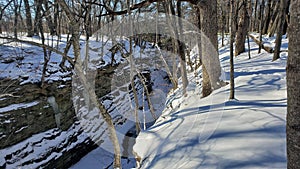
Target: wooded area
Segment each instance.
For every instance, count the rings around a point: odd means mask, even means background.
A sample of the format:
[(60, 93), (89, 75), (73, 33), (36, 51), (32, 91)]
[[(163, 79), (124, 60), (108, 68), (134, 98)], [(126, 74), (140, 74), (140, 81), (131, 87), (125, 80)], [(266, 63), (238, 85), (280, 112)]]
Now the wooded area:
[[(66, 61), (70, 63), (78, 74), (78, 77), (84, 85), (93, 105), (97, 105), (110, 130), (110, 138), (114, 146), (115, 159), (113, 168), (121, 168), (121, 154), (116, 132), (110, 115), (102, 104), (97, 99), (95, 91), (90, 90), (84, 71), (84, 64), (80, 59), (80, 38), (83, 34), (88, 42), (90, 37), (95, 36), (100, 39), (102, 35), (97, 31), (112, 22), (120, 22), (125, 18), (130, 18), (132, 28), (146, 12), (154, 16), (161, 14), (165, 16), (165, 21), (175, 38), (165, 37), (157, 32), (153, 34), (134, 34), (130, 37), (130, 51), (125, 55), (132, 59), (132, 41), (141, 46), (145, 41), (152, 42), (157, 48), (164, 48), (176, 54), (180, 63), (174, 62), (173, 70), (167, 71), (174, 88), (178, 88), (178, 72), (177, 68), (180, 64), (180, 72), (183, 88), (183, 95), (186, 95), (186, 88), (188, 84), (187, 71), (189, 66), (193, 71), (202, 65), (202, 97), (208, 96), (215, 90), (228, 84), (220, 79), (221, 69), (218, 53), (218, 35), (221, 39), (223, 46), (227, 45), (224, 38), (230, 37), (230, 99), (235, 99), (234, 86), (234, 58), (245, 52), (249, 52), (249, 59), (251, 59), (250, 52), (250, 46), (245, 46), (251, 37), (258, 45), (260, 49), (273, 54), (273, 62), (280, 58), (282, 38), (289, 38), (290, 44), (287, 71), (288, 97), (287, 138), (288, 168), (293, 169), (300, 168), (300, 143), (299, 76), (300, 53), (299, 49), (300, 43), (299, 36), (300, 28), (299, 21), (300, 0), (126, 0), (34, 0), (9, 0), (0, 2), (0, 27), (1, 39), (26, 43), (41, 47), (44, 55), (43, 74), (40, 87), (44, 89), (45, 77), (48, 67), (48, 62), (52, 52), (60, 54), (62, 58), (60, 65), (62, 71), (68, 71), (65, 65)], [(207, 37), (213, 47), (213, 52), (205, 46), (206, 40), (198, 35), (196, 41), (198, 48), (198, 58), (193, 61), (188, 56), (192, 46), (181, 41), (185, 31), (181, 20), (169, 16), (175, 16), (188, 21), (198, 28), (199, 32)], [(59, 42), (62, 35), (68, 35), (65, 51), (59, 51), (57, 47), (45, 40), (52, 36), (57, 36)], [(26, 34), (27, 37), (39, 37), (42, 41), (42, 45), (32, 42), (19, 39), (20, 34)], [(111, 50), (116, 52), (123, 46), (116, 42), (116, 36), (111, 28), (111, 35), (108, 39), (115, 43)], [(275, 47), (264, 43), (264, 36), (272, 37), (276, 35)], [(74, 57), (69, 57), (68, 53), (73, 46)], [(136, 128), (138, 133), (140, 127), (137, 120)], [(133, 73), (131, 86), (134, 86)], [(138, 106), (137, 97), (135, 93), (135, 100)], [(134, 87), (132, 92), (136, 93)]]

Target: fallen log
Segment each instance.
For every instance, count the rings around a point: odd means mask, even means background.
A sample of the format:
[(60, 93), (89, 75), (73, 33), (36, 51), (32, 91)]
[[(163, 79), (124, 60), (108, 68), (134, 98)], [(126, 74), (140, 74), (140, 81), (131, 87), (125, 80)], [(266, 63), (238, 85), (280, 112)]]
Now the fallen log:
[(256, 37), (250, 34), (249, 33), (249, 37), (254, 40), (254, 42), (258, 45), (262, 47), (262, 49), (263, 49), (269, 53), (274, 53), (274, 49), (272, 47), (264, 45), (264, 42), (259, 41)]

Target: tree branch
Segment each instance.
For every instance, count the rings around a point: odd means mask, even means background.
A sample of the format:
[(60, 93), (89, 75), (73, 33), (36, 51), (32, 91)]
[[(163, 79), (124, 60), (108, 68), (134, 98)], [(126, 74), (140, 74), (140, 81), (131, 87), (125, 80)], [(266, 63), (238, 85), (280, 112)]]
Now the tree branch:
[[(130, 11), (138, 9), (149, 6), (150, 5), (155, 2), (162, 2), (165, 0), (146, 0), (139, 3), (135, 4), (133, 4), (129, 9)], [(110, 8), (107, 6), (103, 4), (99, 4), (99, 3), (96, 5), (102, 6), (106, 9), (108, 13), (104, 14), (98, 15), (98, 17), (110, 15), (116, 16), (114, 15), (121, 15), (126, 14), (128, 13), (128, 9), (127, 9), (120, 11), (114, 11)], [(196, 5), (202, 7), (206, 6), (208, 0), (179, 0), (182, 2), (188, 2), (194, 5)]]

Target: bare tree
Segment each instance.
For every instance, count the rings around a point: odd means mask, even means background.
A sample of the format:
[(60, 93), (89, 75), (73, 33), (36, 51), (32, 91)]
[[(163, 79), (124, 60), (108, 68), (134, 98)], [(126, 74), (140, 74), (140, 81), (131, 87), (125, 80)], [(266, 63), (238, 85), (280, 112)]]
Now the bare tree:
[[(136, 130), (136, 134), (138, 134), (141, 130), (138, 113), (139, 107), (138, 97), (136, 87), (135, 89), (135, 84), (134, 79), (135, 81), (134, 75), (135, 71), (133, 55), (133, 51), (132, 36), (130, 36), (129, 41), (130, 45), (129, 48), (130, 69), (130, 77), (131, 87), (134, 97), (135, 107), (134, 112), (135, 120)], [(131, 16), (130, 4), (130, 0), (127, 0), (127, 4), (129, 11), (128, 9), (129, 23), (130, 35), (133, 35), (132, 29), (133, 29), (132, 21)], [(142, 80), (141, 78), (140, 80)]]
[(277, 30), (275, 45), (275, 48), (273, 57), (273, 61), (274, 61), (280, 58), (280, 51), (282, 40), (283, 31), (285, 22), (285, 13), (287, 5), (287, 0), (280, 0), (280, 10), (279, 10), (280, 12), (279, 17), (278, 15), (280, 22), (279, 20), (279, 24)]
[(38, 29), (39, 20), (43, 19), (42, 18), (41, 12), (42, 8), (42, 0), (34, 0), (35, 7), (35, 11), (34, 26), (34, 34), (37, 35), (39, 34), (39, 27)]
[[(260, 15), (259, 19), (260, 17), (259, 30), (260, 34), (259, 39), (260, 42), (262, 42), (262, 38), (263, 32), (262, 34), (263, 26), (263, 21), (264, 23), (263, 17), (264, 19), (263, 15), (264, 13), (264, 9), (265, 3), (264, 5), (264, 0), (262, 0), (261, 5), (260, 3), (260, 8), (259, 17)], [(258, 53), (261, 53), (262, 45), (259, 45), (259, 48)]]
[(257, 27), (258, 23), (257, 25), (257, 18), (258, 14), (257, 16), (257, 11), (259, 0), (255, 0), (254, 10), (253, 8), (254, 12), (253, 10), (254, 16), (252, 23), (251, 21), (252, 25), (251, 30), (253, 31), (257, 31), (258, 30)]
[(2, 23), (1, 23), (3, 16), (5, 12), (6, 8), (10, 7), (8, 6), (15, 0), (12, 0), (8, 1), (5, 5), (1, 6), (0, 7), (0, 24), (1, 22), (0, 26), (0, 33), (2, 33)]
[[(97, 106), (99, 108), (100, 112), (100, 113), (107, 124), (108, 125), (109, 133), (110, 140), (111, 140), (114, 147), (114, 168), (121, 168), (121, 153), (120, 146), (116, 132), (112, 119), (112, 118), (105, 108), (103, 104), (98, 101), (95, 91), (90, 88), (86, 78), (83, 72), (82, 64), (80, 59), (78, 59), (75, 65), (75, 69), (78, 74), (79, 78), (83, 85), (83, 86), (90, 97), (91, 101), (92, 104)], [(66, 3), (66, 2), (62, 0), (57, 2), (59, 3), (59, 4), (69, 19), (72, 32), (71, 31), (73, 39), (74, 38), (72, 41), (75, 58), (80, 58), (80, 54), (79, 35), (80, 26), (75, 14), (74, 14)]]
[(52, 6), (53, 5), (49, 6), (48, 1), (43, 1), (43, 3), (42, 3), (44, 7), (45, 8), (41, 8), (43, 12), (43, 16), (45, 16), (48, 27), (51, 35), (57, 35), (56, 29), (56, 25), (54, 25), (54, 23), (52, 15), (53, 12), (51, 11)]
[(276, 30), (278, 26), (279, 20), (280, 16), (279, 18), (279, 13), (280, 1), (276, 1), (272, 3), (273, 10), (272, 10), (273, 12), (271, 18), (270, 24), (269, 26), (268, 33), (269, 37), (275, 36), (274, 35)]
[[(186, 90), (188, 83), (186, 67), (186, 63), (185, 48), (185, 44), (182, 42), (178, 41), (179, 54), (180, 60), (181, 76), (183, 87), (183, 96), (185, 96), (187, 95)], [(177, 1), (177, 7), (178, 19), (179, 31), (179, 36), (183, 37), (183, 33), (182, 20), (181, 2), (179, 1)]]
[(245, 42), (249, 26), (249, 23), (250, 17), (248, 14), (247, 7), (248, 5), (247, 0), (243, 0), (242, 2), (241, 9), (239, 9), (240, 14), (239, 15), (238, 29), (236, 33), (236, 34), (235, 57), (243, 52), (245, 52)]
[(287, 138), (287, 169), (300, 169), (300, 97), (299, 99), (300, 93), (300, 68), (299, 70), (300, 64), (300, 38), (299, 40), (300, 34), (299, 30), (300, 26), (300, 0), (292, 0), (291, 3), (290, 21), (289, 30), (289, 45), (287, 65), (287, 114), (286, 136)]
[(267, 34), (267, 32), (271, 18), (271, 4), (270, 0), (267, 0), (266, 2), (265, 17), (264, 25), (263, 27), (262, 34)]
[[(201, 59), (202, 51), (201, 40), (201, 36), (198, 36), (197, 39), (198, 55), (198, 56), (195, 61), (195, 70), (199, 69), (197, 68), (200, 67), (202, 64), (202, 57)], [(200, 9), (197, 5), (195, 8), (194, 6), (194, 9), (196, 17), (195, 16), (196, 20), (196, 24), (199, 30), (201, 31), (201, 11), (200, 13), (201, 7)]]
[[(173, 37), (177, 37), (177, 33), (176, 34), (177, 29), (175, 29), (175, 22), (173, 17), (169, 17), (172, 15), (175, 15), (175, 11), (171, 0), (168, 0), (164, 2), (165, 11), (166, 11), (168, 15), (166, 17), (167, 25), (168, 23), (168, 28), (171, 32), (173, 36)], [(174, 83), (173, 82), (174, 86), (173, 87), (174, 89), (178, 87), (177, 67), (177, 57), (173, 57), (172, 60), (173, 58), (172, 72), (172, 76), (171, 76)], [(174, 53), (177, 53), (178, 45), (178, 41), (176, 41), (177, 38), (176, 39), (172, 38), (171, 41), (173, 48), (174, 49), (172, 49)]]
[(14, 30), (13, 28), (14, 32), (14, 37), (17, 38), (18, 38), (18, 23), (19, 11), (18, 13), (19, 6), (19, 2), (16, 0), (14, 0), (13, 3), (14, 9), (13, 7), (14, 11)]
[(231, 17), (230, 18), (231, 23), (230, 32), (230, 94), (229, 99), (233, 99), (235, 98), (234, 81), (234, 51), (233, 51), (235, 32), (236, 31), (235, 28), (236, 22), (235, 24), (236, 19), (235, 12), (236, 8), (235, 6), (235, 2), (234, 0), (230, 0), (231, 11), (230, 12)]
[[(204, 45), (204, 47), (202, 47), (202, 55), (203, 67), (202, 96), (205, 97), (209, 95), (212, 91), (213, 89), (217, 89), (223, 85), (219, 78), (221, 74), (221, 70), (220, 63), (217, 50), (218, 50), (218, 43), (217, 34), (218, 30), (217, 19), (217, 0), (210, 0), (209, 3), (201, 1), (197, 4), (201, 7), (202, 11), (202, 21), (201, 23), (202, 29), (201, 29), (204, 34), (207, 38), (207, 39), (202, 39), (202, 46)], [(209, 38), (210, 44), (207, 44), (207, 42), (204, 42)], [(215, 65), (213, 65), (209, 64), (208, 61), (209, 61)], [(210, 46), (205, 46), (206, 45), (212, 45)]]
[(33, 31), (31, 14), (29, 1), (28, 0), (24, 0), (25, 9), (26, 15), (26, 19), (27, 35), (28, 37), (32, 37), (34, 35)]

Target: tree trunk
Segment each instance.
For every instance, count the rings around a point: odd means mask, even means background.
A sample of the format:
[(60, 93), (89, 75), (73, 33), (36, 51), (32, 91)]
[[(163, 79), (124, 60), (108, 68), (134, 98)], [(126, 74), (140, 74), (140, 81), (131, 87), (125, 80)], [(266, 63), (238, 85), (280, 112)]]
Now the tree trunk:
[(60, 32), (58, 26), (59, 16), (60, 14), (58, 2), (57, 1), (59, 0), (55, 0), (54, 3), (54, 16), (53, 25), (57, 35), (60, 37)]
[(174, 80), (173, 76), (168, 64), (164, 58), (160, 48), (157, 43), (155, 45), (158, 51), (159, 51), (159, 55), (165, 67), (167, 73), (172, 83), (174, 89), (176, 89), (178, 85), (177, 83), (178, 82)]
[(265, 20), (262, 32), (263, 34), (267, 34), (267, 32), (271, 18), (271, 13), (270, 15), (271, 11), (271, 4), (270, 0), (267, 0), (266, 9)]
[(53, 21), (51, 14), (50, 7), (49, 9), (48, 1), (44, 1), (45, 11), (43, 11), (46, 19), (49, 30), (51, 35), (57, 35), (56, 28)]
[[(260, 32), (259, 41), (262, 41), (262, 34), (263, 24), (264, 18), (263, 20), (264, 16), (263, 17), (264, 11), (263, 13), (264, 9), (264, 0), (262, 0), (262, 2), (260, 6), (260, 17), (259, 32)], [(259, 48), (258, 53), (261, 53), (261, 49), (262, 47), (260, 44)]]
[(27, 35), (28, 37), (32, 37), (34, 34), (33, 32), (32, 21), (30, 7), (29, 2), (28, 0), (24, 0), (25, 9), (26, 15), (26, 21), (27, 31)]
[(256, 31), (257, 19), (257, 12), (258, 0), (255, 1), (254, 14), (254, 18), (252, 24), (253, 22), (252, 27), (252, 31)]
[(238, 29), (236, 33), (236, 41), (235, 56), (236, 56), (244, 52), (245, 52), (245, 42), (248, 30), (249, 24), (249, 18), (247, 10), (247, 2), (244, 0), (243, 3), (240, 14), (240, 19), (238, 25)]
[(249, 36), (249, 32), (247, 33), (247, 37), (248, 51), (248, 58), (251, 59), (251, 52), (250, 43)]
[[(198, 57), (196, 57), (195, 64), (195, 72), (198, 72), (196, 71), (202, 64), (202, 49), (201, 40), (201, 36), (198, 36), (197, 39), (198, 55)], [(200, 32), (199, 32), (201, 35), (201, 14), (200, 10), (201, 10), (200, 8), (196, 6), (195, 9), (196, 16), (196, 20), (197, 26)]]
[[(167, 12), (166, 19), (167, 25), (168, 23), (168, 28), (171, 32), (173, 35), (173, 37), (176, 37), (176, 33), (173, 24), (174, 26), (174, 22), (173, 19), (175, 19), (169, 16), (175, 16), (175, 12), (173, 10), (172, 12), (173, 6), (171, 1), (167, 1), (164, 3), (164, 7)], [(172, 87), (175, 89), (178, 87), (177, 67), (177, 57), (173, 57), (172, 70), (172, 78), (174, 82), (175, 86)], [(173, 49), (172, 49), (174, 53), (177, 53), (177, 46), (176, 48), (177, 41), (174, 41), (177, 39), (171, 39), (171, 44), (172, 42)]]
[(270, 37), (274, 36), (276, 29), (278, 25), (279, 19), (280, 1), (273, 1), (271, 6), (272, 10), (271, 20), (269, 26), (268, 32), (268, 36)]
[[(209, 4), (208, 2), (205, 6), (202, 6), (202, 14), (203, 18), (201, 23), (202, 29), (204, 36), (201, 37), (202, 53), (203, 73), (203, 82), (202, 96), (204, 97), (208, 96), (207, 94), (211, 93), (212, 89), (216, 89), (220, 87), (222, 85), (219, 78), (221, 74), (221, 70), (219, 58), (218, 53), (218, 41), (217, 34), (218, 30), (217, 21), (217, 0), (211, 0)], [(207, 74), (208, 76), (205, 75)], [(205, 79), (208, 78), (210, 79)]]
[[(44, 86), (45, 80), (47, 69), (48, 63), (50, 59), (50, 56), (48, 56), (46, 48), (44, 47), (43, 46), (44, 61), (42, 73), (41, 82), (41, 87), (43, 90)], [(44, 30), (43, 27), (42, 19), (39, 19), (39, 22), (37, 23), (38, 25), (39, 31), (41, 35), (42, 45), (44, 46), (45, 44)]]
[[(84, 75), (81, 62), (81, 59), (78, 59), (78, 63), (77, 61), (75, 65), (75, 70), (77, 71), (79, 79), (83, 84), (83, 86), (90, 97), (92, 104), (98, 107), (103, 118), (108, 126), (109, 134), (110, 132), (109, 137), (114, 147), (114, 168), (121, 168), (121, 153), (120, 146), (115, 128), (113, 122), (113, 121), (110, 115), (105, 108), (104, 105), (99, 102), (96, 95), (95, 91), (92, 91), (87, 82), (87, 80), (85, 76)], [(71, 31), (73, 38), (74, 38), (72, 42), (73, 42), (74, 53), (75, 59), (80, 57), (80, 43), (79, 45), (80, 35), (79, 37), (80, 26), (78, 22), (66, 3), (66, 2), (62, 0), (58, 1), (58, 2), (70, 21)]]
[[(133, 55), (133, 51), (132, 36), (130, 36), (129, 39), (130, 43), (129, 48), (130, 48), (129, 50), (130, 68), (130, 79), (132, 90), (134, 97), (134, 98), (135, 107), (134, 112), (135, 119), (136, 131), (137, 136), (141, 130), (138, 113), (139, 107), (138, 97), (137, 92), (135, 86), (135, 82), (134, 73), (136, 73), (134, 64)], [(131, 14), (129, 10), (128, 11), (129, 21), (129, 27), (130, 35), (133, 35), (132, 29), (133, 29)], [(127, 0), (127, 7), (130, 9), (130, 0)]]
[(280, 51), (282, 40), (282, 36), (284, 27), (285, 19), (285, 14), (287, 2), (286, 1), (288, 0), (280, 0), (280, 13), (278, 17), (280, 17), (279, 20), (280, 20), (279, 23), (277, 30), (275, 45), (275, 48), (273, 57), (273, 61), (274, 61), (280, 58)]
[[(230, 12), (227, 12), (226, 17), (226, 32), (229, 33), (230, 27), (230, 15), (228, 13)], [(226, 11), (230, 11), (230, 0), (227, 1), (229, 2), (226, 2)]]
[(287, 0), (286, 4), (285, 13), (285, 19), (283, 31), (283, 34), (284, 36), (287, 32), (289, 18), (289, 14), (290, 4), (290, 0)]
[(212, 93), (212, 89), (210, 81), (208, 72), (204, 64), (202, 64), (202, 80), (203, 78), (202, 83), (202, 97), (206, 97), (210, 95)]
[(146, 95), (147, 103), (149, 107), (151, 113), (154, 120), (158, 120), (157, 119), (153, 105), (151, 101), (151, 99), (149, 91), (146, 84), (146, 79), (139, 71), (137, 74), (143, 86), (144, 92)]
[[(186, 63), (185, 48), (184, 43), (179, 41), (179, 39), (183, 39), (182, 38), (178, 38), (178, 44), (179, 50), (180, 64), (181, 76), (183, 87), (183, 96), (185, 96), (187, 95), (186, 90), (188, 83), (186, 67)], [(177, 5), (178, 19), (179, 30), (178, 37), (180, 36), (183, 37), (183, 32), (181, 16), (181, 1), (177, 1)]]
[(225, 46), (224, 41), (225, 28), (226, 22), (226, 14), (225, 16), (226, 12), (223, 6), (221, 8), (221, 17), (220, 15), (221, 19), (221, 26), (222, 24), (221, 29), (221, 38), (222, 36), (221, 46), (224, 47)]
[(235, 16), (235, 2), (236, 1), (232, 0), (230, 2), (231, 10), (230, 12), (231, 16), (231, 20), (230, 37), (230, 94), (229, 99), (233, 99), (235, 98), (234, 93), (235, 92), (234, 87), (234, 64), (233, 51), (233, 47), (235, 32)]
[(35, 12), (34, 27), (34, 34), (37, 35), (39, 34), (39, 26), (38, 28), (39, 20), (43, 19), (42, 18), (41, 14), (42, 6), (42, 0), (37, 0), (33, 1), (35, 2), (36, 9)]
[(292, 0), (291, 3), (290, 21), (289, 30), (289, 44), (287, 66), (287, 116), (286, 134), (287, 142), (287, 169), (300, 169), (300, 96), (300, 87), (299, 89), (300, 83), (300, 41), (299, 36), (300, 38), (300, 0)]
[(278, 24), (280, 20), (280, 16), (277, 14), (275, 19), (273, 23), (272, 24), (271, 28), (270, 28), (268, 36), (271, 37), (273, 37), (277, 28), (279, 25), (280, 24)]
[(14, 38), (16, 38), (17, 40), (18, 36), (18, 14), (19, 16), (18, 9), (18, 2), (15, 0), (14, 1), (14, 16), (15, 14), (14, 19)]

